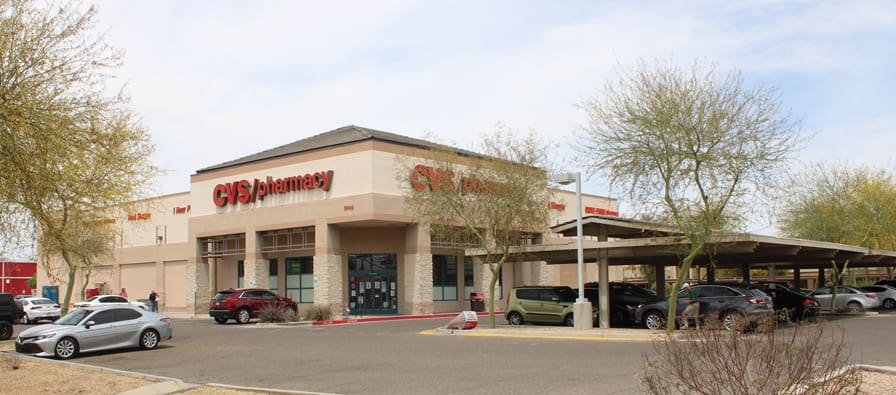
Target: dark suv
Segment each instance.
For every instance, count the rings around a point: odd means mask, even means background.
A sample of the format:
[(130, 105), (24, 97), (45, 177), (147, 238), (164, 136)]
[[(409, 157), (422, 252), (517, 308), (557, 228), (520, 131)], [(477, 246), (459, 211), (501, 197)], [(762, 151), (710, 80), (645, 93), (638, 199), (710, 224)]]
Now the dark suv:
[(0, 340), (6, 340), (12, 337), (13, 333), (13, 323), (17, 321), (22, 317), (23, 313), (20, 305), (17, 304), (12, 294), (6, 293), (0, 293)]
[[(510, 325), (519, 325), (529, 322), (563, 324), (569, 326), (574, 326), (574, 305), (577, 295), (573, 289), (567, 286), (525, 286), (513, 288), (508, 294), (507, 303), (504, 314)], [(596, 309), (592, 305), (592, 324), (596, 322)]]
[(243, 289), (232, 289), (220, 290), (211, 300), (209, 306), (209, 315), (214, 318), (217, 323), (223, 324), (229, 319), (234, 319), (241, 324), (248, 323), (251, 318), (257, 318), (259, 311), (268, 306), (290, 309), (295, 314), (299, 308), (291, 298), (282, 297), (266, 289), (249, 288)]
[[(745, 317), (766, 317), (774, 314), (772, 299), (762, 291), (755, 289), (750, 289), (741, 284), (703, 284), (691, 286), (696, 290), (700, 304), (700, 317), (717, 316), (725, 329), (730, 330), (736, 327), (736, 322)], [(635, 313), (635, 323), (643, 323), (647, 329), (660, 329), (664, 327), (668, 314), (668, 298), (663, 298), (640, 305)], [(681, 291), (678, 295), (676, 314), (676, 322), (680, 317), (682, 312), (686, 306), (687, 293)]]
[[(645, 288), (630, 283), (620, 282), (609, 282), (609, 300), (611, 323), (613, 326), (629, 324), (634, 322), (634, 314), (638, 306), (643, 303), (657, 299), (656, 293)], [(590, 300), (593, 306), (599, 306), (599, 282), (585, 283), (585, 297)]]

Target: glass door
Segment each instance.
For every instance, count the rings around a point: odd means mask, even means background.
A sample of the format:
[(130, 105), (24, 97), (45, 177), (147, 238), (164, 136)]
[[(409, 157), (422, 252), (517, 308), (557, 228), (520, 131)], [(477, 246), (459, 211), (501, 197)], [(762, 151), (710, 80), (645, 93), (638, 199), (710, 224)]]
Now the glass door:
[(395, 254), (348, 254), (348, 263), (349, 305), (353, 315), (398, 314), (397, 262)]

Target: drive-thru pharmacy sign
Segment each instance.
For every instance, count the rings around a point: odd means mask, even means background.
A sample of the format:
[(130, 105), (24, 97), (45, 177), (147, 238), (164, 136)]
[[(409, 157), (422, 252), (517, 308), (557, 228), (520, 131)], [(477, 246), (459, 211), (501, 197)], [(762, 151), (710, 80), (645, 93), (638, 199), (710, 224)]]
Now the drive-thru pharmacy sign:
[(246, 203), (251, 203), (257, 200), (263, 200), (266, 196), (297, 191), (319, 189), (325, 191), (329, 191), (334, 174), (331, 170), (296, 176), (275, 179), (269, 175), (265, 180), (255, 179), (251, 182), (247, 180), (242, 180), (219, 184), (214, 187), (212, 196), (215, 206), (222, 207), (229, 204)]

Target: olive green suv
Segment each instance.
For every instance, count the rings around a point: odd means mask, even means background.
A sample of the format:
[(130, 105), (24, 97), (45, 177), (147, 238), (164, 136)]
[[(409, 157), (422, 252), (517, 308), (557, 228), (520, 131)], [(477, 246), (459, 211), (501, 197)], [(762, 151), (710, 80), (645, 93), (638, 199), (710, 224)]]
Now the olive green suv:
[[(514, 288), (509, 292), (504, 315), (510, 325), (521, 325), (528, 322), (563, 324), (574, 327), (574, 305), (577, 295), (572, 288), (565, 286), (523, 286)], [(592, 308), (592, 323), (597, 322), (596, 309)]]

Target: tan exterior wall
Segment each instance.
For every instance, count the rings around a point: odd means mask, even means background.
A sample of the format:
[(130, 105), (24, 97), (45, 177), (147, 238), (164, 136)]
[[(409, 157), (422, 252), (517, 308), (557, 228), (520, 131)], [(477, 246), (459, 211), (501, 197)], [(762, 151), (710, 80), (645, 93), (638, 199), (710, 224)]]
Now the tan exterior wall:
[[(340, 312), (348, 299), (348, 253), (391, 253), (397, 256), (398, 305), (400, 314), (419, 314), (469, 309), (468, 290), (487, 292), (490, 273), (483, 265), (474, 265), (474, 284), (464, 284), (464, 260), (461, 250), (431, 250), (427, 228), (420, 226), (404, 212), (402, 189), (395, 176), (398, 167), (416, 162), (421, 149), (379, 141), (365, 141), (196, 174), (191, 176), (191, 191), (142, 200), (140, 212), (122, 213), (115, 223), (123, 230), (114, 257), (95, 270), (89, 288), (102, 283), (111, 294), (125, 287), (132, 299), (145, 299), (151, 290), (159, 291), (161, 311), (186, 311), (205, 314), (209, 298), (218, 290), (237, 286), (237, 260), (246, 261), (246, 276), (259, 286), (275, 288), (282, 294), (285, 290), (285, 257), (313, 256), (315, 278), (314, 304), (329, 304), (334, 312)], [(274, 179), (326, 172), (333, 172), (329, 191), (314, 189), (267, 195), (264, 199), (246, 204), (228, 204), (218, 208), (213, 202), (215, 185), (235, 182)], [(555, 266), (532, 262), (505, 266), (503, 273), (503, 287), (496, 296), (496, 307), (502, 310), (505, 293), (514, 285), (564, 283), (569, 280), (568, 265)], [(432, 301), (432, 257), (434, 253), (457, 253), (458, 271), (458, 297), (456, 301)], [(312, 226), (315, 231), (315, 246), (310, 248), (264, 253), (260, 249), (262, 232)], [(227, 235), (243, 235), (246, 241), (245, 254), (211, 258), (200, 257), (199, 240)], [(564, 207), (552, 211), (551, 224), (575, 219), (575, 193), (556, 189), (552, 201)], [(583, 206), (618, 211), (617, 200), (583, 194)], [(267, 260), (277, 258), (278, 272), (276, 284), (268, 284)], [(38, 276), (38, 285), (53, 283), (46, 274)], [(299, 309), (306, 310), (312, 305), (301, 304)]]

